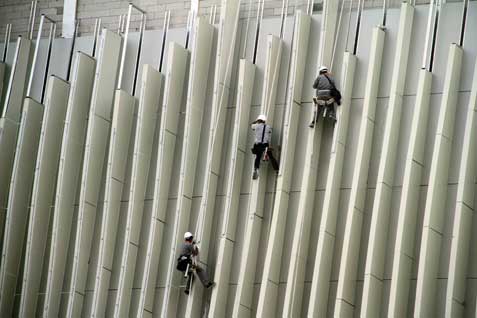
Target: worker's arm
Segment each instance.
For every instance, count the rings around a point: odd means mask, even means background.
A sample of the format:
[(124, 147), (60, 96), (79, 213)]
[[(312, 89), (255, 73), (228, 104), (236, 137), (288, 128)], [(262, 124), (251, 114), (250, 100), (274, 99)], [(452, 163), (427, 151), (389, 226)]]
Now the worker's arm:
[(313, 86), (314, 89), (317, 89), (318, 88), (319, 80), (319, 75), (315, 80)]

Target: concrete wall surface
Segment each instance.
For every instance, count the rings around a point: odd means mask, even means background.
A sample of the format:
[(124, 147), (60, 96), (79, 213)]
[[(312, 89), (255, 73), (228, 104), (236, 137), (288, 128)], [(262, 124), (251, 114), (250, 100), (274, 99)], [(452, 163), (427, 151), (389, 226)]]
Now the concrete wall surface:
[[(290, 12), (284, 21), (272, 15), (263, 19), (257, 34), (255, 21), (246, 22), (248, 0), (222, 0), (215, 24), (205, 17), (196, 20), (190, 34), (184, 26), (171, 27), (164, 38), (160, 26), (146, 30), (141, 44), (137, 31), (126, 35), (104, 28), (95, 46), (92, 35), (80, 36), (74, 41), (58, 38), (54, 41), (48, 71), (46, 38), (40, 42), (30, 97), (24, 92), (28, 79), (32, 61), (26, 52), (22, 60), (28, 64), (15, 68), (13, 55), (18, 41), (11, 41), (5, 67), (15, 72), (3, 81), (3, 95), (11, 90), (18, 102), (5, 104), (0, 127), (0, 138), (12, 159), (0, 161), (0, 167), (9, 180), (2, 180), (0, 234), (0, 317), (258, 317), (262, 318), (287, 317), (477, 317), (477, 218), (473, 215), (476, 202), (477, 111), (477, 1), (470, 1), (461, 43), (462, 2), (445, 2), (437, 9), (426, 4), (394, 3), (387, 9), (384, 20), (382, 7), (365, 6), (358, 23), (358, 11), (343, 10), (334, 0), (324, 1), (322, 10), (310, 16), (302, 11)], [(344, 100), (337, 110), (337, 124), (320, 116), (313, 129), (309, 127), (313, 114), (313, 83), (319, 66), (328, 65)], [(200, 253), (199, 264), (217, 285), (206, 290), (197, 278), (186, 296), (184, 276), (175, 268), (185, 230), (195, 234)], [(255, 139), (249, 125), (263, 112), (272, 126), (271, 147), (280, 164), (277, 172), (268, 161), (261, 161), (258, 179), (252, 180), (254, 157), (250, 150)], [(21, 116), (13, 122), (7, 115), (14, 110)], [(124, 76), (118, 86), (120, 68)], [(0, 0), (0, 13), (6, 2)]]

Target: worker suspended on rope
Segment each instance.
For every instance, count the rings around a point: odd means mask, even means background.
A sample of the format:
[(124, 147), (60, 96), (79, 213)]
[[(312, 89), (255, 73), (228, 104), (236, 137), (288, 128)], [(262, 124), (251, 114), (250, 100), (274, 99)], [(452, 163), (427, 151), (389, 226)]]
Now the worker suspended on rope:
[(252, 179), (257, 179), (259, 175), (258, 171), (260, 166), (260, 162), (263, 156), (264, 161), (270, 161), (275, 171), (278, 171), (279, 167), (277, 160), (273, 157), (272, 149), (268, 146), (271, 139), (272, 131), (271, 126), (266, 124), (267, 119), (265, 115), (261, 114), (257, 118), (252, 124), (251, 127), (254, 133), (255, 137), (253, 148), (251, 150), (254, 155), (255, 153), (254, 169)]
[(312, 121), (309, 126), (314, 129), (315, 122), (319, 119), (318, 118), (322, 113), (334, 122), (337, 122), (335, 103), (340, 106), (341, 102), (341, 95), (339, 91), (334, 84), (334, 80), (329, 72), (327, 66), (321, 66), (319, 70), (319, 74), (315, 80), (313, 86), (314, 89), (316, 89), (316, 97), (313, 98), (314, 104), (314, 112)]
[(210, 281), (206, 271), (200, 266), (198, 264), (199, 249), (193, 239), (193, 234), (190, 232), (186, 232), (184, 235), (184, 243), (182, 247), (181, 253), (177, 261), (177, 269), (185, 274), (187, 280), (184, 292), (188, 295), (192, 284), (193, 277), (192, 273), (195, 273), (205, 288), (209, 288), (215, 285), (215, 283)]

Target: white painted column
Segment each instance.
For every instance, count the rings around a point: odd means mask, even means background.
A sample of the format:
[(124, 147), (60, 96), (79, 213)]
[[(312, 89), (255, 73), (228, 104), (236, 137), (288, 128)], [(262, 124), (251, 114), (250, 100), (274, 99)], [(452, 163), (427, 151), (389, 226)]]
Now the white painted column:
[(472, 220), (474, 216), (474, 203), (476, 164), (477, 155), (475, 141), (476, 132), (477, 89), (477, 63), (474, 69), (474, 74), (466, 119), (462, 153), (462, 157), (460, 165), (455, 212), (451, 245), (450, 260), (448, 271), (448, 279), (445, 300), (446, 298), (445, 313), (446, 317), (453, 317), (463, 315), (467, 280), (467, 271), (469, 259), (472, 230)]
[(26, 98), (23, 108), (19, 130), (17, 146), (15, 152), (15, 159), (13, 167), (8, 199), (8, 204), (6, 208), (6, 219), (3, 248), (1, 257), (0, 272), (0, 317), (12, 317), (18, 277), (20, 273), (21, 261), (23, 253), (24, 240), (28, 222), (28, 218), (30, 199), (32, 190), (30, 185), (33, 184), (39, 140), (44, 109), (43, 105), (30, 98)]
[(104, 200), (99, 206), (103, 208), (98, 217), (102, 219), (96, 224), (100, 226), (99, 233), (99, 242), (93, 242), (98, 245), (97, 250), (93, 248), (93, 252), (96, 250), (97, 254), (92, 256), (89, 262), (90, 266), (87, 283), (87, 289), (94, 291), (86, 293), (83, 312), (92, 317), (103, 317), (106, 312), (106, 308), (107, 292), (110, 287), (110, 282), (113, 270), (113, 256), (114, 254), (120, 213), (121, 201), (123, 190), (126, 180), (126, 170), (131, 136), (132, 132), (136, 103), (135, 98), (122, 90), (116, 90), (110, 138), (108, 145), (108, 155), (105, 181)]
[(418, 207), (422, 173), (424, 162), (424, 152), (428, 122), (428, 118), (432, 78), (432, 74), (423, 68), (419, 75), (416, 99), (406, 159), (399, 212), (394, 251), (388, 312), (388, 317), (402, 317), (407, 316), (407, 308), (409, 295), (411, 284), (412, 264), (414, 260), (414, 245), (417, 222)]
[(132, 165), (132, 173), (127, 212), (126, 232), (123, 240), (118, 241), (123, 242), (121, 260), (121, 269), (119, 275), (119, 281), (118, 290), (116, 295), (115, 314), (118, 317), (128, 316), (131, 300), (134, 275), (136, 267), (136, 260), (138, 252), (138, 246), (140, 243), (140, 235), (143, 218), (144, 202), (151, 158), (153, 140), (155, 133), (156, 122), (160, 119), (159, 107), (162, 82), (162, 75), (149, 65), (145, 65), (143, 72), (143, 76), (140, 97), (140, 103), (134, 141), (134, 155)]
[(401, 113), (409, 52), (414, 13), (414, 8), (410, 3), (402, 2), (401, 10), (392, 77), (389, 101), (384, 129), (383, 146), (381, 150), (375, 194), (371, 218), (371, 224), (366, 259), (363, 294), (360, 314), (364, 317), (377, 317), (381, 315), (381, 309), (384, 281), (384, 271), (390, 219), (391, 201), (393, 189), (395, 167), (401, 118)]
[(13, 68), (10, 74), (4, 106), (2, 105), (2, 113), (0, 119), (0, 246), (2, 245), (3, 233), (6, 215), (7, 201), (9, 191), (10, 179), (14, 162), (14, 156), (18, 133), (21, 112), (24, 101), (27, 78), (29, 72), (31, 45), (31, 41), (25, 38), (19, 37), (17, 41), (16, 53)]
[(285, 239), (285, 230), (287, 217), (292, 175), (299, 118), (301, 110), (302, 91), (306, 64), (306, 59), (309, 41), (311, 20), (310, 16), (298, 11), (296, 16), (294, 40), (292, 50), (290, 74), (288, 91), (287, 110), (284, 127), (282, 149), (280, 161), (280, 170), (278, 174), (275, 200), (273, 208), (271, 228), (267, 246), (263, 273), (257, 311), (257, 316), (262, 317), (271, 317), (276, 314), (279, 280), (281, 266)]
[(202, 17), (197, 20), (195, 26), (189, 79), (184, 137), (182, 153), (179, 185), (175, 216), (175, 218), (172, 223), (172, 244), (167, 254), (167, 276), (161, 313), (162, 317), (175, 317), (178, 305), (180, 289), (179, 287), (182, 274), (175, 269), (178, 253), (183, 241), (184, 232), (188, 230), (192, 200), (193, 188), (196, 172), (200, 138), (207, 86), (207, 81), (210, 63), (211, 52), (214, 32), (214, 27), (208, 23), (206, 17)]
[[(207, 269), (209, 262), (207, 258), (208, 254), (217, 193), (217, 186), (220, 175), (221, 160), (227, 111), (232, 73), (233, 61), (237, 39), (237, 34), (241, 0), (237, 1), (223, 0), (219, 27), (218, 44), (216, 59), (216, 67), (214, 81), (214, 92), (212, 104), (212, 117), (207, 150), (207, 154), (204, 183), (202, 189), (202, 196), (196, 228), (194, 231), (195, 238), (200, 244), (200, 252), (201, 256), (199, 260), (203, 268)], [(188, 298), (186, 310), (186, 317), (192, 318), (200, 316), (204, 288), (200, 284), (193, 284), (192, 290)]]
[(355, 69), (357, 60), (356, 56), (346, 51), (343, 58), (342, 95), (342, 105), (337, 109), (338, 121), (335, 128), (331, 150), (328, 176), (327, 180), (318, 239), (318, 245), (315, 260), (308, 312), (308, 317), (320, 318), (327, 315), (327, 310), (334, 250), (336, 237), (338, 210), (345, 150), (347, 143), (348, 126), (351, 109), (351, 99), (353, 91)]
[(50, 222), (50, 210), (53, 203), (57, 172), (60, 156), (60, 149), (69, 94), (70, 84), (54, 76), (50, 76), (48, 82), (45, 94), (45, 108), (40, 136), (30, 208), (29, 222), (23, 267), (23, 280), (22, 284), (19, 316), (30, 317), (35, 315), (42, 274)]
[(52, 227), (52, 236), (49, 248), (48, 274), (46, 280), (46, 291), (42, 314), (47, 317), (57, 317), (59, 313), (61, 294), (68, 250), (68, 246), (73, 219), (75, 198), (79, 183), (79, 177), (83, 155), (86, 132), (86, 125), (92, 91), (96, 63), (93, 58), (83, 53), (78, 52), (73, 66), (71, 86), (61, 147), (60, 159), (56, 184), (56, 192), (53, 212)]
[(233, 129), (231, 157), (230, 158), (231, 164), (229, 168), (226, 189), (224, 208), (225, 213), (221, 227), (221, 235), (219, 240), (218, 255), (216, 260), (214, 278), (216, 285), (212, 291), (209, 313), (209, 317), (218, 318), (226, 317), (226, 305), (229, 288), (230, 274), (232, 267), (233, 250), (235, 246), (235, 237), (237, 222), (240, 193), (242, 181), (244, 162), (247, 157), (250, 161), (252, 157), (248, 149), (247, 138), (251, 104), (255, 76), (256, 66), (247, 60), (241, 60), (239, 70), (237, 96), (237, 104)]
[[(282, 317), (300, 316), (302, 311), (302, 299), (304, 286), (305, 266), (309, 243), (311, 217), (312, 217), (318, 166), (318, 161), (320, 152), (321, 140), (323, 129), (323, 122), (320, 118), (314, 129), (309, 129), (305, 136), (306, 140), (305, 153), (305, 165), (303, 168), (303, 178), (301, 182), (299, 200), (295, 226), (293, 231), (292, 246), (289, 265)], [(318, 56), (318, 65), (331, 65), (333, 46), (335, 35), (335, 27), (337, 22), (338, 2), (331, 0), (325, 0), (323, 3), (323, 9), (320, 40)]]
[(361, 231), (364, 217), (364, 207), (367, 189), (367, 182), (370, 160), (375, 118), (375, 114), (381, 69), (383, 50), (385, 35), (385, 31), (379, 27), (374, 27), (372, 36), (368, 69), (362, 113), (357, 144), (357, 153), (354, 165), (354, 172), (352, 181), (350, 198), (347, 210), (346, 221), (339, 274), (335, 308), (334, 312), (335, 316), (349, 316), (353, 314), (355, 303), (355, 296), (358, 266), (361, 235)]
[[(250, 317), (252, 312), (252, 299), (254, 291), (254, 285), (256, 269), (258, 249), (262, 223), (265, 195), (265, 190), (267, 183), (268, 170), (269, 168), (267, 164), (261, 163), (260, 177), (252, 182), (250, 201), (248, 206), (246, 226), (244, 232), (243, 247), (240, 262), (240, 267), (237, 290), (235, 296), (233, 308), (233, 317)], [(281, 39), (270, 34), (267, 39), (267, 55), (266, 66), (264, 76), (264, 87), (261, 106), (261, 114), (267, 115), (267, 125), (273, 126), (278, 79), (280, 71), (282, 47), (283, 44)]]
[(159, 257), (162, 245), (162, 239), (172, 172), (176, 141), (178, 132), (179, 120), (186, 74), (188, 55), (188, 51), (172, 41), (169, 47), (168, 59), (167, 63), (168, 67), (165, 76), (165, 86), (161, 120), (159, 128), (159, 146), (157, 158), (153, 158), (156, 164), (153, 205), (151, 219), (145, 222), (146, 228), (142, 230), (147, 232), (147, 243), (141, 244), (138, 254), (138, 268), (135, 275), (135, 280), (140, 282), (140, 294), (136, 302), (134, 298), (132, 303), (131, 314), (137, 317), (148, 317), (152, 315), (156, 282), (159, 264)]
[(67, 283), (65, 293), (66, 299), (62, 303), (64, 307), (61, 311), (69, 316), (79, 316), (83, 305), (88, 265), (90, 254), (100, 190), (102, 185), (103, 169), (110, 132), (114, 93), (119, 62), (119, 56), (122, 38), (118, 35), (104, 28), (102, 36), (101, 46), (99, 50), (99, 55), (88, 123), (81, 181), (81, 187), (79, 199), (78, 216), (74, 237), (74, 248), (72, 264), (72, 268), (68, 270), (66, 279)]
[(450, 45), (442, 99), (433, 151), (430, 176), (425, 208), (419, 259), (414, 315), (420, 317), (429, 317), (435, 315), (439, 263), (444, 224), (444, 216), (447, 194), (450, 159), (452, 148), (455, 115), (460, 81), (463, 50), (455, 44)]

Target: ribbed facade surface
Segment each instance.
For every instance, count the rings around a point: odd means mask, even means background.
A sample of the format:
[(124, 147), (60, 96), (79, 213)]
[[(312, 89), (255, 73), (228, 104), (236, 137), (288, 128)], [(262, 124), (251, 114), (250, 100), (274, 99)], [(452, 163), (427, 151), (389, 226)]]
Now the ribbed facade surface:
[[(351, 10), (339, 1), (324, 1), (320, 10), (308, 15), (305, 5), (281, 17), (266, 13), (263, 20), (247, 19), (248, 0), (222, 0), (215, 22), (201, 12), (188, 29), (173, 22), (168, 30), (146, 26), (143, 38), (133, 27), (128, 34), (104, 27), (96, 38), (88, 34), (74, 39), (55, 38), (48, 54), (48, 39), (42, 39), (39, 46), (27, 37), (11, 38), (5, 61), (0, 64), (0, 317), (238, 317), (423, 317), (477, 317), (477, 219), (474, 215), (477, 166), (477, 1), (449, 2), (437, 5), (406, 2), (383, 9), (379, 4)], [(335, 123), (319, 114), (314, 128), (308, 127), (313, 117), (314, 80), (321, 65), (328, 66), (342, 95)], [(175, 266), (185, 231), (193, 232), (200, 251), (199, 263), (217, 285), (207, 290), (195, 279), (189, 295), (184, 294), (185, 279)], [(271, 147), (280, 164), (276, 172), (268, 161), (261, 161), (258, 179), (252, 179), (254, 156), (251, 151), (254, 139), (250, 124), (262, 113), (273, 128)]]

